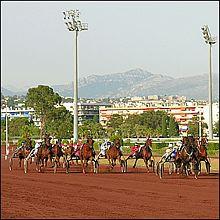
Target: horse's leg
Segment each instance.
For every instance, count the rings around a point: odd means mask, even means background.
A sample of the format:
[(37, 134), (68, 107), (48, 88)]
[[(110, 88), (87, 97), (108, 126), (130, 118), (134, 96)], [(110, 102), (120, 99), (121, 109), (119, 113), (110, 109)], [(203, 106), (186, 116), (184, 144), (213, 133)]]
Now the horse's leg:
[(48, 157), (47, 157), (45, 158), (44, 159), (44, 163), (43, 161), (44, 167), (48, 167), (47, 166)]
[(92, 169), (90, 169), (92, 173), (94, 172), (94, 168), (93, 165), (94, 167), (93, 160), (94, 159), (89, 159), (90, 163), (90, 168)]
[(173, 172), (173, 162), (169, 162), (169, 174), (170, 176)]
[(116, 163), (116, 159), (113, 159), (113, 164), (115, 167)]
[(59, 160), (57, 156), (55, 158), (53, 169), (54, 167), (54, 173), (58, 172), (57, 171), (57, 167)]
[(10, 159), (9, 157), (9, 170), (12, 171), (13, 161), (13, 155)]
[(201, 160), (199, 160), (199, 173), (198, 174), (202, 173), (201, 172), (202, 167)]
[(78, 163), (78, 158), (76, 156), (76, 165), (80, 165)]
[(197, 159), (195, 159), (192, 164), (193, 164), (194, 175), (195, 179), (198, 179), (199, 171), (199, 165), (200, 161)]
[(28, 171), (28, 161), (25, 157), (24, 162), (24, 173), (27, 173)]
[(37, 158), (36, 163), (36, 170), (39, 172), (41, 172), (41, 165), (40, 167), (41, 158)]
[[(30, 164), (32, 164), (32, 158), (30, 158)], [(26, 159), (29, 154), (30, 153), (28, 153), (25, 158)]]
[(209, 159), (205, 159), (206, 170), (207, 174), (210, 174), (211, 169), (211, 165), (209, 161), (207, 160)]
[(85, 170), (85, 166), (84, 162), (85, 162), (83, 158), (81, 156), (80, 161), (81, 159), (82, 169), (83, 173), (86, 174)]
[(112, 158), (112, 169), (113, 169), (116, 163), (114, 158)]
[(130, 155), (124, 160), (126, 161), (131, 158), (131, 155)]
[(123, 162), (121, 158), (119, 155), (118, 160), (121, 168), (121, 172), (126, 172), (126, 166), (125, 168), (126, 164), (125, 166), (126, 161), (124, 159)]
[(85, 164), (87, 165), (85, 166), (87, 169), (88, 165), (88, 161), (87, 159)]
[(107, 156), (107, 157), (109, 164), (109, 171), (113, 170), (112, 169), (112, 164), (111, 160), (109, 156)]
[(150, 171), (148, 165), (148, 161), (145, 156), (143, 159), (147, 169), (148, 174)]
[(64, 154), (63, 157), (63, 168), (66, 168), (66, 172), (68, 175), (69, 171), (69, 164), (67, 159), (67, 155)]
[(94, 173), (98, 173), (99, 164), (97, 159), (93, 158), (94, 168)]
[(133, 168), (137, 167), (136, 166), (136, 165), (138, 158), (136, 156), (135, 160), (135, 164), (134, 162)]
[(21, 167), (21, 164), (22, 158), (19, 158), (19, 167)]

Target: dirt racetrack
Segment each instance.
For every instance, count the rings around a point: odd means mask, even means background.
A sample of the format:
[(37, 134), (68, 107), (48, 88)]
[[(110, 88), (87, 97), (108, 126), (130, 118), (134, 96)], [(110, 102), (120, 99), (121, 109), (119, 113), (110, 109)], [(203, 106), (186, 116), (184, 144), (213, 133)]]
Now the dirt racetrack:
[(58, 173), (54, 174), (52, 168), (47, 168), (44, 173), (37, 173), (34, 164), (29, 166), (29, 172), (25, 175), (22, 168), (18, 168), (18, 161), (15, 161), (12, 172), (8, 169), (8, 161), (3, 158), (1, 160), (1, 219), (16, 218), (25, 218), (29, 219), (36, 218), (48, 218), (55, 219), (60, 218), (64, 219), (71, 218), (88, 218), (86, 219), (111, 218), (115, 219), (124, 218), (152, 218), (156, 219), (167, 218), (172, 219), (182, 218), (219, 219), (219, 173), (211, 173), (209, 176), (202, 173), (197, 181), (193, 176), (187, 177), (174, 174), (170, 176), (165, 174), (164, 179), (160, 180), (153, 172), (146, 173), (144, 168), (129, 168), (127, 173), (120, 173), (118, 167), (110, 174), (108, 170), (103, 164), (99, 174), (90, 173), (83, 175), (80, 167), (72, 166), (70, 174), (66, 174), (63, 168), (58, 168)]

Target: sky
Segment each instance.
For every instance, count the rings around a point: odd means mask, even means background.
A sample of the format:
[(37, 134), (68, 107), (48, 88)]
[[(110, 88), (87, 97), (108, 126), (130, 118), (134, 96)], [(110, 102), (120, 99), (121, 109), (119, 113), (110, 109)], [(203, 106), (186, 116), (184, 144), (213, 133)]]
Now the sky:
[(67, 84), (73, 82), (75, 51), (74, 32), (69, 32), (63, 21), (63, 11), (77, 9), (81, 12), (80, 17), (82, 22), (88, 23), (88, 31), (79, 32), (78, 43), (78, 73), (80, 78), (93, 74), (100, 75), (124, 72), (137, 68), (141, 68), (155, 74), (164, 74), (175, 78), (191, 76), (202, 74), (208, 74), (209, 68), (209, 47), (204, 41), (201, 28), (204, 24), (208, 25), (212, 35), (217, 37), (217, 43), (212, 46), (212, 67), (213, 73), (219, 74), (219, 1), (213, 1), (164, 1), (87, 1), (7, 1), (1, 1), (1, 86), (8, 88), (15, 87), (20, 89), (31, 86), (36, 86), (40, 84), (53, 85)]

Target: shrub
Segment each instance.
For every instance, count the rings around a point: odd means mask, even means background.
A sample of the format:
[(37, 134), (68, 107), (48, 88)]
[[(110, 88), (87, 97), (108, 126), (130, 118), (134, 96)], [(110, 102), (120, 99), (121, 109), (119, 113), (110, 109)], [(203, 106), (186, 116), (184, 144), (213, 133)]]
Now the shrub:
[(208, 150), (219, 150), (219, 143), (208, 143)]

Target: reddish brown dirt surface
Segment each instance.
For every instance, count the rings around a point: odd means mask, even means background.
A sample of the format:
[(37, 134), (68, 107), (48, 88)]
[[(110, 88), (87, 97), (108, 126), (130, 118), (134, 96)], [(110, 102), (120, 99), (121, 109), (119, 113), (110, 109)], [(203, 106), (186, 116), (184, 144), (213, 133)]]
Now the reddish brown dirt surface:
[(64, 218), (88, 218), (86, 219), (111, 218), (115, 219), (124, 218), (152, 218), (156, 219), (167, 218), (172, 219), (182, 218), (189, 219), (194, 218), (211, 219), (219, 219), (219, 173), (213, 173), (209, 175), (201, 174), (197, 180), (192, 176), (187, 177), (174, 174), (169, 176), (166, 172), (162, 180), (152, 172), (148, 173), (142, 168), (129, 168), (127, 173), (120, 173), (118, 166), (110, 174), (106, 166), (100, 165), (102, 167), (99, 174), (88, 173), (85, 175), (81, 173), (81, 167), (72, 165), (70, 174), (66, 174), (64, 168), (58, 168), (58, 172), (54, 174), (52, 168), (47, 168), (44, 173), (37, 173), (34, 163), (29, 166), (29, 172), (25, 175), (22, 168), (18, 167), (18, 161), (15, 159), (12, 172), (8, 170), (8, 161), (2, 157), (1, 162), (1, 219), (14, 218), (24, 218), (28, 219), (37, 218), (49, 218), (53, 219)]

